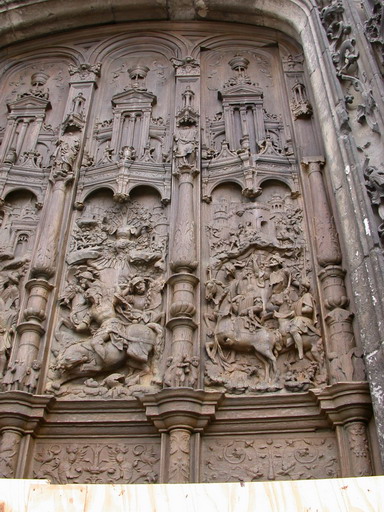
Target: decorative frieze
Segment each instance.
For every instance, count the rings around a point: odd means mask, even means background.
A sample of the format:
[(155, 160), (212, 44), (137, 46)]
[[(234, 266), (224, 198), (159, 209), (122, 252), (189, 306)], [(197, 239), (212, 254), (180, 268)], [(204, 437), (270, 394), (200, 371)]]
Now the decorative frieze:
[(147, 442), (122, 441), (108, 440), (104, 442), (85, 442), (79, 443), (57, 441), (53, 443), (38, 443), (35, 449), (33, 472), (33, 478), (48, 479), (53, 483), (59, 484), (84, 483), (94, 484), (99, 483), (107, 484), (118, 483), (157, 483), (159, 476), (159, 466), (160, 456), (158, 444)]
[(203, 482), (212, 483), (217, 482), (254, 481), (295, 480), (313, 478), (334, 478), (340, 476), (336, 439), (332, 435), (324, 436), (307, 435), (298, 436), (285, 436), (280, 438), (276, 436), (260, 438), (250, 436), (222, 438), (206, 438), (203, 443)]

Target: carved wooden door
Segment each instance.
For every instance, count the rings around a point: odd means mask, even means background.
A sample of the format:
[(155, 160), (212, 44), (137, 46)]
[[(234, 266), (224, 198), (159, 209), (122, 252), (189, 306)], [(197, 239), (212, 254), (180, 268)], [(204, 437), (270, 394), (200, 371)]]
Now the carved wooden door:
[[(79, 47), (67, 41), (68, 55), (31, 64), (27, 58), (21, 70), (9, 71), (8, 83), (31, 81), (31, 88), (21, 85), (7, 103), (10, 114), (3, 134), (2, 221), (3, 322), (6, 339), (1, 355), (2, 389), (53, 395), (60, 401), (84, 400), (84, 412), (91, 401), (131, 400), (138, 395), (155, 427), (169, 435), (166, 469), (163, 462), (163, 481), (214, 480), (215, 467), (206, 463), (204, 476), (191, 469), (191, 437), (206, 427), (221, 396), (256, 397), (269, 393), (278, 404), (284, 395), (288, 404), (295, 393), (321, 389), (328, 383), (364, 379), (361, 356), (355, 346), (337, 236), (322, 175), (323, 158), (299, 47), (281, 34), (245, 29), (233, 26), (230, 37), (221, 25), (212, 25), (212, 33), (192, 26), (170, 30), (149, 30), (109, 36)], [(123, 465), (125, 450), (87, 445), (87, 459), (108, 456)], [(83, 466), (78, 476), (68, 468), (69, 481), (108, 481), (108, 464), (99, 480), (92, 480), (92, 470)], [(45, 447), (36, 458), (35, 475), (44, 477), (49, 453)], [(160, 460), (147, 448), (151, 463), (139, 463), (142, 481)], [(183, 418), (171, 414), (177, 397), (183, 396)], [(168, 399), (170, 422), (155, 408)], [(305, 456), (290, 477), (299, 478)], [(320, 463), (310, 476), (325, 476)], [(259, 477), (273, 478), (264, 467)], [(336, 464), (329, 459), (333, 474), (337, 474)], [(68, 467), (72, 452), (67, 450)]]

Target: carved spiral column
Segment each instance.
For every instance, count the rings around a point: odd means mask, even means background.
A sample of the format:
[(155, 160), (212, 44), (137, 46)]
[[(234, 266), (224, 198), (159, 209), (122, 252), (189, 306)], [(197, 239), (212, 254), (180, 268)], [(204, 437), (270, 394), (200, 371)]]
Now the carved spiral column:
[(344, 281), (345, 272), (341, 266), (342, 257), (335, 225), (328, 202), (322, 174), (324, 163), (323, 157), (304, 158), (303, 165), (307, 171), (311, 193), (313, 218), (315, 236), (317, 261), (322, 268), (319, 274), (324, 300), (324, 304), (327, 311), (325, 318), (328, 327), (327, 352), (331, 377), (331, 382), (358, 380), (364, 380), (363, 372), (354, 369), (353, 364), (354, 360), (360, 358), (357, 354), (352, 326), (353, 314), (347, 309), (349, 302)]

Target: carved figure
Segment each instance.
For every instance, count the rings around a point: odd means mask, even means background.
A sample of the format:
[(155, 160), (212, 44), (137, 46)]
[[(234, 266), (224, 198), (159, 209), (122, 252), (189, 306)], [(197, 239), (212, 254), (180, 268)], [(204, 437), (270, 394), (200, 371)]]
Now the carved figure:
[(285, 295), (285, 300), (278, 312), (274, 311), (274, 316), (278, 319), (280, 332), (289, 339), (286, 341), (288, 348), (292, 338), (298, 351), (299, 358), (303, 360), (304, 354), (304, 340), (308, 343), (309, 340), (310, 353), (314, 360), (319, 361), (319, 355), (317, 351), (317, 343), (320, 338), (320, 333), (316, 326), (317, 321), (316, 316), (316, 308), (315, 301), (312, 295), (309, 291), (310, 287), (309, 282), (303, 280), (301, 284), (303, 291), (302, 296), (296, 301), (292, 303), (287, 293)]
[(76, 139), (71, 143), (64, 140), (59, 140), (57, 143), (57, 149), (54, 155), (54, 157), (51, 176), (55, 179), (60, 178), (69, 178), (73, 176), (73, 166), (80, 148), (80, 144), (78, 139)]
[(197, 138), (197, 130), (196, 126), (183, 126), (178, 129), (177, 133), (174, 137), (174, 147), (173, 149), (175, 158), (177, 159), (179, 166), (183, 164), (188, 165), (194, 164), (196, 157), (196, 150), (198, 145)]
[(134, 147), (132, 146), (124, 146), (120, 152), (120, 157), (125, 160), (135, 160), (136, 156), (136, 151)]
[(17, 155), (16, 150), (14, 147), (10, 147), (7, 152), (4, 158), (4, 163), (13, 164), (15, 163), (17, 159)]
[(167, 367), (164, 373), (163, 383), (164, 387), (195, 387), (198, 377), (199, 357), (195, 356), (191, 358), (187, 356), (183, 356), (178, 359), (171, 357), (167, 358)]
[(3, 281), (0, 293), (0, 378), (4, 376), (7, 363), (15, 332), (16, 322), (18, 314), (19, 302), (19, 285), (21, 276), (18, 272), (10, 271)]
[(17, 96), (20, 98), (28, 96), (32, 96), (43, 99), (48, 100), (49, 96), (49, 91), (44, 87), (50, 76), (41, 71), (34, 73), (31, 77), (31, 87), (28, 92), (23, 93)]
[(112, 148), (111, 147), (109, 143), (105, 146), (101, 160), (97, 163), (104, 163), (108, 164), (109, 163), (113, 163), (113, 157), (114, 149)]
[(36, 360), (35, 359), (32, 363), (31, 368), (29, 368), (26, 372), (26, 374), (24, 380), (24, 385), (27, 391), (27, 392), (32, 393), (36, 390), (38, 380), (40, 372), (41, 366), (40, 362)]
[(159, 324), (149, 321), (144, 312), (134, 308), (125, 311), (128, 302), (118, 294), (113, 295), (103, 287), (100, 281), (96, 281), (86, 290), (85, 295), (89, 305), (87, 314), (83, 318), (81, 324), (72, 327), (77, 331), (92, 332), (92, 336), (87, 340), (73, 344), (58, 354), (56, 367), (63, 375), (63, 382), (82, 375), (96, 375), (103, 371), (118, 369), (126, 362), (132, 367), (147, 371), (146, 364), (151, 353), (159, 343), (163, 333), (163, 329)]

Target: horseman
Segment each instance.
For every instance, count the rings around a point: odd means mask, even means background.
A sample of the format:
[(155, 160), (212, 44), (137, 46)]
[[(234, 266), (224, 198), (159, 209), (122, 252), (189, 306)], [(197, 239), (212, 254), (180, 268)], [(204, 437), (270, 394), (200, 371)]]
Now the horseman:
[(299, 358), (303, 360), (304, 354), (304, 342), (303, 337), (308, 336), (315, 337), (317, 341), (320, 337), (320, 332), (317, 328), (316, 306), (315, 301), (312, 295), (309, 291), (310, 287), (308, 280), (301, 281), (302, 294), (299, 299), (292, 303), (287, 294), (285, 296), (285, 301), (280, 308), (278, 312), (274, 311), (274, 317), (279, 320), (280, 329), (282, 333), (292, 338), (298, 351)]

